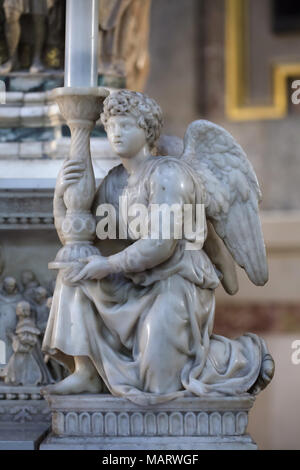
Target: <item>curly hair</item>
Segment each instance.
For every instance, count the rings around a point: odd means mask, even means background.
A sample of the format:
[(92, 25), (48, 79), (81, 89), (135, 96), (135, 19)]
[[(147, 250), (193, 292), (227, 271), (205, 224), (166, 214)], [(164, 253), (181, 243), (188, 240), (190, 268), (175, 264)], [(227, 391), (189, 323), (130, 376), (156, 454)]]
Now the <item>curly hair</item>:
[(145, 132), (147, 141), (151, 150), (153, 148), (160, 135), (163, 122), (162, 115), (162, 111), (159, 105), (152, 99), (142, 93), (125, 90), (121, 90), (110, 94), (104, 101), (103, 113), (101, 115), (102, 122), (105, 128), (110, 117), (121, 115), (132, 115), (136, 118), (138, 126), (142, 128)]

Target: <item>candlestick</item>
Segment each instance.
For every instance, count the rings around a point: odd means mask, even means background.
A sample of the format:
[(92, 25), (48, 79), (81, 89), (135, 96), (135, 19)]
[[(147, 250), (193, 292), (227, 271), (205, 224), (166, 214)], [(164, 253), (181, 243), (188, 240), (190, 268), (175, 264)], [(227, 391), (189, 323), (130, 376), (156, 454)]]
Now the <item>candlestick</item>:
[(96, 87), (98, 76), (98, 33), (99, 11), (99, 0), (67, 0), (66, 17), (65, 65), (65, 76), (64, 87)]
[(65, 87), (52, 90), (52, 96), (58, 104), (61, 112), (71, 130), (71, 141), (70, 152), (67, 158), (85, 164), (85, 170), (80, 180), (66, 189), (63, 198), (66, 210), (63, 221), (56, 227), (65, 243), (58, 253), (54, 262), (49, 263), (49, 269), (62, 269), (66, 264), (91, 255), (99, 254), (98, 250), (93, 244), (96, 233), (96, 227), (95, 220), (90, 210), (95, 193), (95, 181), (90, 150), (90, 134), (101, 113), (103, 101), (110, 91), (102, 87), (94, 88), (81, 87), (77, 88)]

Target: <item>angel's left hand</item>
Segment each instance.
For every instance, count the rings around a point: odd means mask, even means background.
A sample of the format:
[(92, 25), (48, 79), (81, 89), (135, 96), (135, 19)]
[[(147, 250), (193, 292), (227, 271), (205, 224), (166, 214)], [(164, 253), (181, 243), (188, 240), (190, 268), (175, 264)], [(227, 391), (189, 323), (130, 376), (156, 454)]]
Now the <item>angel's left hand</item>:
[(107, 258), (100, 255), (95, 255), (87, 258), (81, 259), (79, 261), (81, 268), (78, 273), (78, 265), (71, 268), (66, 272), (65, 276), (65, 280), (70, 283), (74, 283), (78, 282), (82, 280), (95, 279), (100, 280), (107, 276), (111, 271)]

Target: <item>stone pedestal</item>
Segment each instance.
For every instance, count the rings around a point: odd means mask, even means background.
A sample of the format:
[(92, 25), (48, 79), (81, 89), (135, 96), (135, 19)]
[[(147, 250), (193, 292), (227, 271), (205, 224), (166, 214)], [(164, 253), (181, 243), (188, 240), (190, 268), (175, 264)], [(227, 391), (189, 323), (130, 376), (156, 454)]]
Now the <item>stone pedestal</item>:
[(45, 437), (50, 427), (50, 411), (47, 403), (40, 394), (40, 387), (28, 386), (11, 386), (4, 384), (0, 384), (0, 450), (33, 450), (38, 449), (40, 443)]
[(205, 398), (193, 397), (178, 399), (161, 404), (144, 407), (136, 405), (125, 399), (116, 398), (109, 395), (87, 395), (72, 396), (48, 396), (47, 400), (52, 411), (52, 431), (42, 443), (39, 449), (46, 450), (64, 449), (125, 450), (174, 450), (237, 449), (254, 450), (258, 448), (247, 433), (248, 413), (253, 405), (255, 399), (249, 395), (245, 395), (238, 397), (213, 397)]
[(40, 442), (43, 440), (48, 431), (49, 425), (41, 423), (36, 424), (28, 423), (22, 425), (18, 425), (10, 422), (4, 424), (0, 422), (0, 450), (38, 450)]
[(49, 428), (51, 417), (49, 408), (47, 402), (45, 401), (40, 393), (40, 387), (36, 386), (14, 386), (5, 384), (1, 382), (0, 385), (0, 424), (10, 422), (15, 424), (38, 423), (46, 423)]

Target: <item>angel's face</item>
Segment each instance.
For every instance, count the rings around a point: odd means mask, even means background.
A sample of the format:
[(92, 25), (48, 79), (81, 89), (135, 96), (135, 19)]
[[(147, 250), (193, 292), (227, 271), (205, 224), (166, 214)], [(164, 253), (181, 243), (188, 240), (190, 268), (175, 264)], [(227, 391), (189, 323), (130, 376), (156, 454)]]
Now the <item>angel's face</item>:
[(118, 116), (111, 116), (108, 120), (106, 128), (108, 139), (112, 147), (116, 153), (118, 155), (122, 158), (131, 158), (137, 155), (147, 144), (145, 132), (137, 123), (136, 118), (131, 115), (123, 115)]

